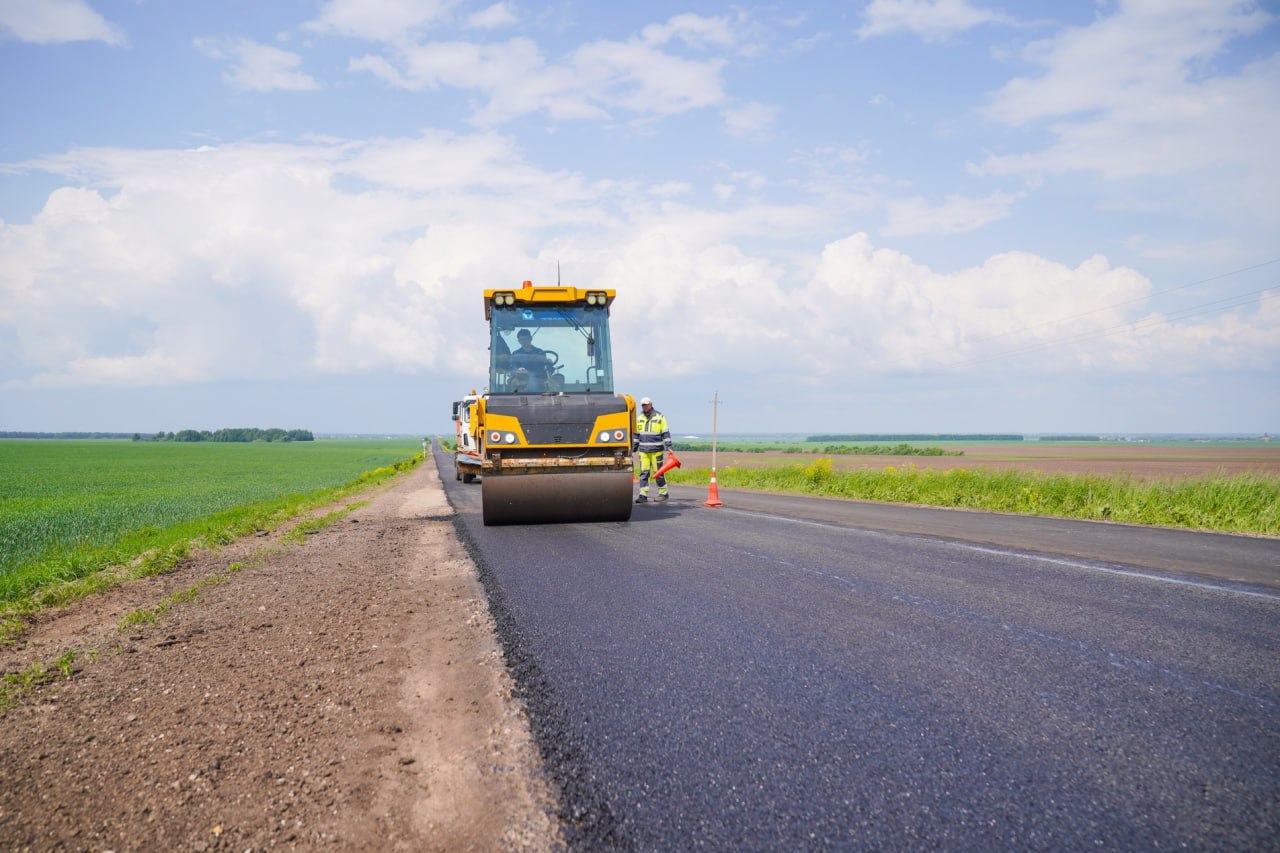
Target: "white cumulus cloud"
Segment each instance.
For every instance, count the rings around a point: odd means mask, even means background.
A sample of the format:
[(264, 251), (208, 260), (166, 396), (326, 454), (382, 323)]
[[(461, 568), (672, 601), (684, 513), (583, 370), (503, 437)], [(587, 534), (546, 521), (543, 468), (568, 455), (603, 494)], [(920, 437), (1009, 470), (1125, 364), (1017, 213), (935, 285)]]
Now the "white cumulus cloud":
[[(386, 53), (369, 54), (351, 59), (350, 69), (374, 74), (393, 86), (413, 90), (448, 87), (478, 92), (488, 99), (471, 117), (474, 125), (496, 126), (529, 113), (543, 112), (553, 119), (605, 118), (616, 112), (639, 117), (662, 116), (721, 104), (726, 99), (721, 73), (727, 61), (723, 56), (683, 55), (671, 45), (678, 42), (684, 50), (725, 49), (734, 41), (727, 21), (682, 14), (661, 25), (653, 25), (627, 40), (600, 40), (583, 44), (560, 59), (548, 58), (530, 38), (516, 37), (502, 42), (434, 41), (397, 44)], [(742, 118), (759, 124), (765, 118), (760, 108)]]
[(959, 234), (976, 230), (992, 222), (1008, 217), (1012, 207), (1022, 195), (998, 192), (981, 198), (970, 198), (952, 195), (940, 204), (932, 204), (920, 197), (899, 198), (888, 200), (888, 220), (882, 231), (886, 236), (901, 236), (925, 234)]
[(1280, 51), (1274, 51), (1235, 70), (1214, 68), (1212, 61), (1229, 41), (1256, 33), (1276, 19), (1253, 3), (1205, 3), (1194, 0), (1129, 0), (1087, 26), (1069, 28), (1029, 46), (1023, 56), (1042, 70), (1038, 75), (1014, 78), (993, 93), (985, 112), (993, 120), (1016, 127), (1043, 124), (1052, 142), (1039, 150), (994, 154), (982, 161), (981, 170), (989, 174), (1092, 172), (1112, 181), (1173, 176), (1195, 188), (1178, 200), (1190, 211), (1203, 206), (1218, 216), (1235, 216), (1242, 210), (1262, 219), (1272, 229), (1280, 225), (1280, 165), (1271, 148), (1280, 135)]
[[(416, 137), (284, 144), (238, 143), (192, 149), (82, 149), (24, 164), (64, 179), (29, 223), (0, 223), (0, 346), (5, 357), (0, 387), (144, 385), (387, 371), (454, 375), (472, 385), (485, 358), (479, 290), (529, 279), (548, 283), (560, 264), (566, 282), (618, 288), (616, 356), (627, 375), (773, 377), (790, 386), (843, 376), (854, 366), (862, 377), (930, 371), (959, 376), (1004, 372), (1047, 379), (1064, 373), (1097, 370), (1145, 375), (1192, 374), (1212, 369), (1275, 370), (1280, 363), (1280, 300), (1272, 296), (1221, 312), (1183, 316), (1152, 310), (1149, 280), (1098, 255), (1074, 266), (1026, 252), (1006, 252), (956, 272), (937, 271), (859, 232), (821, 246), (807, 242), (828, 217), (821, 207), (748, 201), (711, 210), (687, 201), (687, 186), (613, 184), (531, 166), (509, 136), (428, 131)], [(758, 188), (760, 177), (747, 171), (727, 176), (737, 186)], [(763, 251), (768, 241), (791, 247), (783, 254)]]
[(514, 24), (519, 20), (514, 7), (510, 2), (499, 2), (474, 13), (468, 17), (467, 22), (470, 27), (481, 29), (490, 29)]
[(26, 42), (41, 44), (53, 44), (82, 41), (101, 41), (114, 46), (123, 46), (128, 42), (120, 28), (106, 19), (83, 0), (0, 0), (0, 36), (8, 36)]
[(726, 129), (731, 135), (739, 137), (752, 137), (764, 135), (772, 128), (778, 114), (778, 107), (757, 102), (750, 102), (725, 110), (725, 119)]
[(232, 67), (222, 75), (223, 79), (234, 87), (246, 90), (264, 92), (276, 90), (299, 91), (315, 90), (320, 87), (314, 78), (301, 70), (302, 59), (298, 54), (243, 38), (199, 38), (194, 41), (197, 48), (211, 59), (231, 61)]
[(304, 24), (302, 28), (317, 32), (377, 41), (398, 42), (448, 19), (459, 4), (458, 0), (328, 0), (322, 8), (318, 17)]
[(859, 37), (868, 38), (903, 31), (915, 34), (928, 41), (944, 39), (983, 23), (1004, 22), (1009, 19), (1001, 13), (976, 7), (966, 0), (873, 0), (864, 11), (865, 24), (858, 30)]

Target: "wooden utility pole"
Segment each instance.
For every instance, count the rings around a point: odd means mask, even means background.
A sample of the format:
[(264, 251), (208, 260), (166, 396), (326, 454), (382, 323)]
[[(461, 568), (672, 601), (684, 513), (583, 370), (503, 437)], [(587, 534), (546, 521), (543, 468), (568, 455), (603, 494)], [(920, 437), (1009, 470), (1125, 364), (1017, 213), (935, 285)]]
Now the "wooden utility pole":
[(703, 504), (709, 507), (718, 507), (723, 506), (723, 502), (719, 499), (716, 473), (717, 469), (718, 409), (718, 390), (716, 390), (713, 397), (713, 425), (712, 458), (709, 493), (708, 498)]

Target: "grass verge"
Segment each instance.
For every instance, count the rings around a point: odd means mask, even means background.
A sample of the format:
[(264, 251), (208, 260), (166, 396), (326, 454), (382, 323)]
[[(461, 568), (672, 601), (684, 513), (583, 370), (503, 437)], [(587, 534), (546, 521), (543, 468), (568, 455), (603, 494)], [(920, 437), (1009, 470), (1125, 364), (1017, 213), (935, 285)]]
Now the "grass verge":
[[(225, 571), (207, 576), (184, 588), (167, 596), (152, 606), (135, 609), (121, 618), (117, 631), (122, 634), (132, 629), (155, 625), (178, 605), (193, 601), (207, 590), (230, 582), (236, 573), (258, 563), (270, 550), (279, 550), (279, 546), (260, 550), (248, 565), (240, 562), (231, 563)], [(4, 674), (0, 679), (0, 715), (21, 702), (38, 687), (59, 677), (70, 678), (74, 673), (76, 659), (87, 654), (90, 660), (97, 657), (96, 650), (73, 650), (68, 651), (51, 663), (35, 662), (21, 672)], [(302, 543), (307, 537), (327, 527), (369, 502), (357, 501), (319, 517), (298, 522), (283, 538), (284, 548)], [(11, 618), (5, 622), (15, 622), (20, 629), (24, 624), (21, 620)], [(162, 558), (155, 565), (166, 563)]]
[[(1013, 470), (923, 469), (913, 466), (875, 470), (835, 471), (829, 458), (806, 464), (760, 467), (731, 467), (717, 470), (717, 486), (880, 501), (967, 508), (1005, 512), (1266, 535), (1280, 535), (1280, 477), (1266, 474), (1216, 475), (1195, 478), (1142, 481), (1127, 477), (1043, 474)], [(679, 469), (666, 475), (672, 482), (693, 485), (709, 484), (710, 468)]]
[[(166, 597), (152, 606), (135, 609), (121, 618), (119, 625), (120, 634), (134, 627), (155, 624), (177, 605), (195, 600), (206, 590), (228, 583), (236, 573), (246, 569), (246, 564), (238, 562), (229, 565), (225, 571), (208, 576)], [(317, 518), (304, 520), (294, 525), (281, 539), (285, 545), (298, 545), (305, 541), (307, 536), (315, 534), (361, 507), (367, 505), (368, 501), (357, 501)], [(262, 552), (251, 561), (251, 565), (256, 565), (261, 557)]]

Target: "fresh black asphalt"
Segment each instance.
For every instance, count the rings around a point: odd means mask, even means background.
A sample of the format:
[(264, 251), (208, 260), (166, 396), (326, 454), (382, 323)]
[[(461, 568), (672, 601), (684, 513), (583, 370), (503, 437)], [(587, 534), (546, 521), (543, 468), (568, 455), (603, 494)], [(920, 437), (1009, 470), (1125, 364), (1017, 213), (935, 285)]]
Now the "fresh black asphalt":
[[(565, 818), (574, 848), (662, 850), (979, 849), (1275, 849), (1280, 835), (1280, 591), (1263, 584), (1212, 580), (1213, 572), (1161, 573), (1154, 561), (1112, 562), (945, 536), (876, 529), (777, 513), (705, 508), (696, 490), (683, 490), (668, 504), (637, 507), (630, 522), (483, 527), (479, 485), (455, 484), (449, 456), (436, 456), (463, 537), (477, 559), (504, 646), (548, 767), (563, 792)], [(1259, 540), (1263, 562), (1280, 571), (1280, 540)], [(1231, 564), (1231, 546), (1202, 545), (1215, 563)]]

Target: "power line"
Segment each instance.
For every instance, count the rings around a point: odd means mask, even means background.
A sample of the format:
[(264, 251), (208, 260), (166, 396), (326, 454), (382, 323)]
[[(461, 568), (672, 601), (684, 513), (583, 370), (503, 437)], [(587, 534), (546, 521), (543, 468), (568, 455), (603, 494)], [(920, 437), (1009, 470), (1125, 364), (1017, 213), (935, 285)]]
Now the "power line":
[(1247, 267), (1161, 290), (1142, 296), (1098, 308), (1063, 318), (1045, 321), (1034, 325), (1008, 331), (987, 337), (973, 340), (974, 344), (986, 343), (1019, 332), (1027, 332), (1047, 326), (1064, 324), (1080, 318), (1139, 302), (1143, 302), (1159, 296), (1259, 269), (1279, 263), (1280, 258), (1276, 258)]
[[(1043, 342), (1027, 347), (963, 361), (961, 365), (974, 364), (1005, 359), (1037, 352), (1068, 344), (1108, 337), (1123, 331), (1138, 332), (1157, 325), (1161, 322), (1188, 319), (1193, 317), (1247, 304), (1255, 297), (1265, 293), (1280, 290), (1280, 284), (1184, 308), (1155, 317), (1149, 317), (1130, 323), (1124, 323), (1064, 338)], [(1027, 331), (1035, 327), (1028, 327)]]

